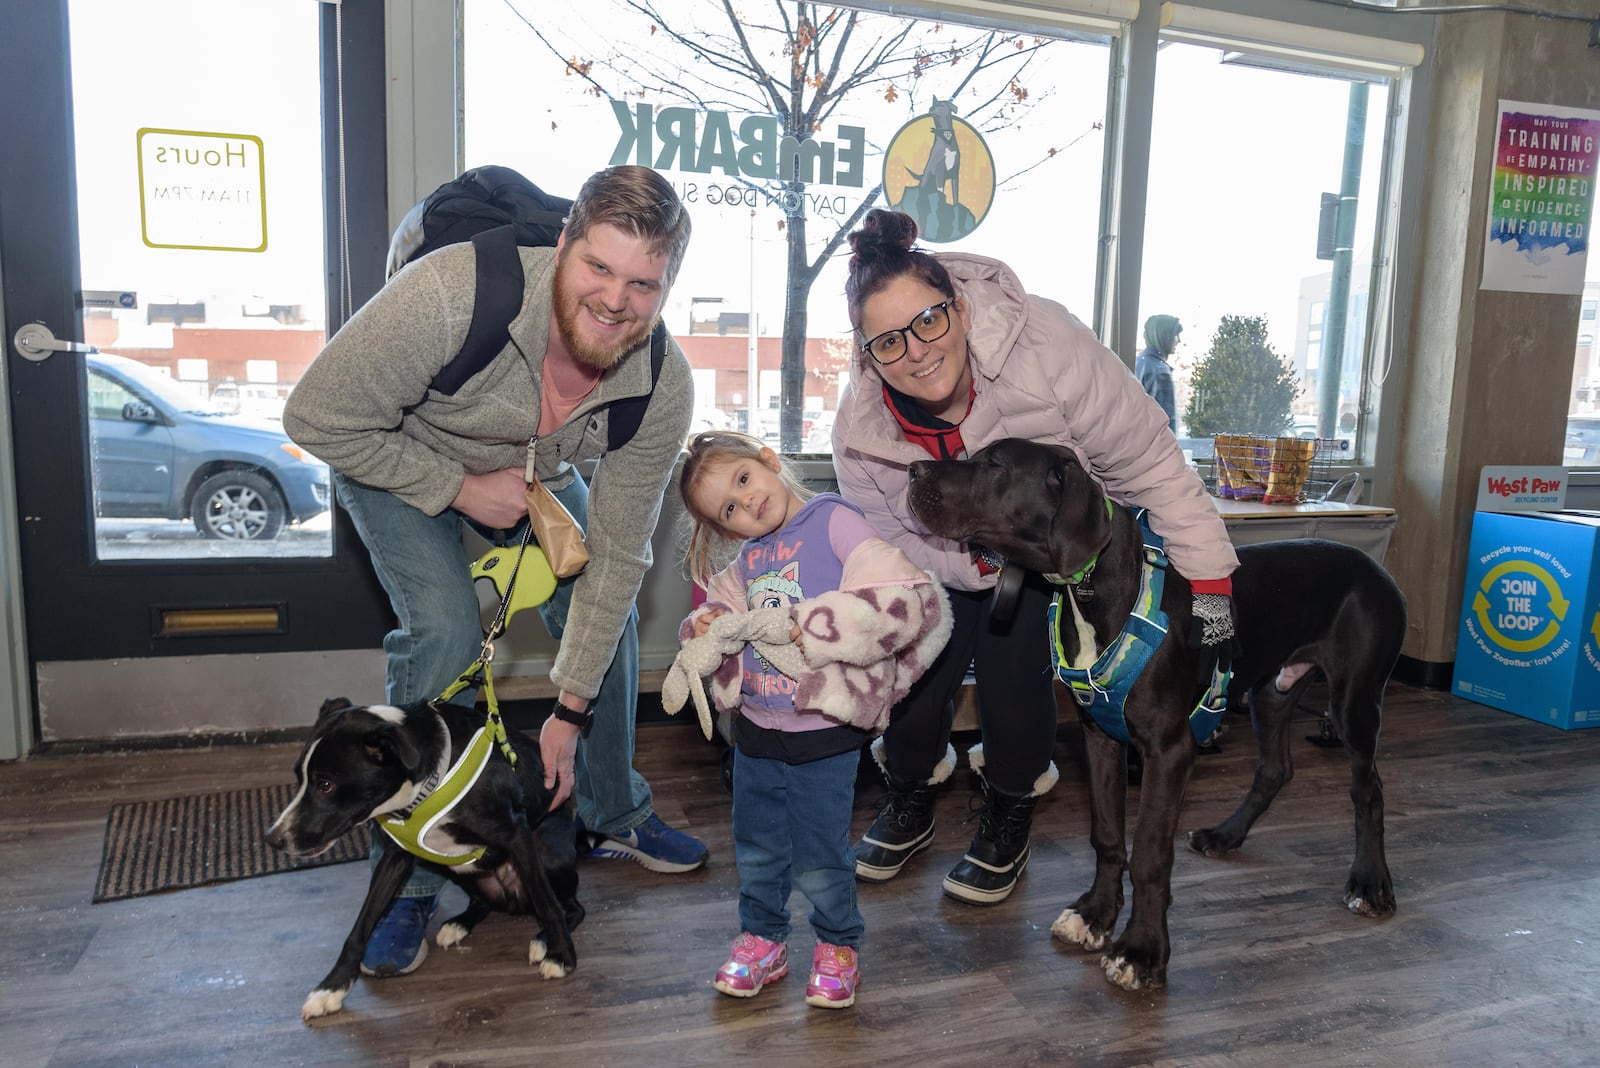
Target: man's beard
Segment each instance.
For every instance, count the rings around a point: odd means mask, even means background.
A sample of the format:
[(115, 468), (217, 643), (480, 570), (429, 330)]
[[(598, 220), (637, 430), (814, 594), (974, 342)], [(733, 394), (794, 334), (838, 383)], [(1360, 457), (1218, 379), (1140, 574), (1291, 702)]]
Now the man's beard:
[(567, 295), (564, 274), (566, 267), (563, 257), (558, 257), (553, 287), (555, 296), (553, 312), (561, 339), (577, 362), (594, 370), (607, 371), (616, 365), (626, 353), (636, 347), (648, 337), (654, 325), (653, 321), (645, 323), (636, 322), (617, 340), (602, 347), (587, 343), (581, 337), (578, 330), (578, 317), (587, 314), (580, 301)]

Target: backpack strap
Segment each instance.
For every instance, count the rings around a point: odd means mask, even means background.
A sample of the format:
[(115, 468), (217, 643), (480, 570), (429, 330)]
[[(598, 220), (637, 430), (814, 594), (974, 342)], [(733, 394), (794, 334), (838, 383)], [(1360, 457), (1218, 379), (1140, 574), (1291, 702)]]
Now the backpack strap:
[(668, 334), (664, 323), (658, 321), (651, 335), (650, 350), (651, 391), (645, 395), (621, 399), (610, 404), (608, 408), (608, 430), (607, 451), (613, 451), (628, 443), (633, 438), (640, 427), (660, 376), (667, 348)]
[(472, 377), (484, 369), (509, 342), (509, 326), (521, 309), (524, 297), (524, 277), (515, 226), (509, 224), (474, 234), (471, 240), (476, 256), (476, 274), (473, 312), (467, 336), (459, 352), (434, 378), (430, 388), (452, 396)]

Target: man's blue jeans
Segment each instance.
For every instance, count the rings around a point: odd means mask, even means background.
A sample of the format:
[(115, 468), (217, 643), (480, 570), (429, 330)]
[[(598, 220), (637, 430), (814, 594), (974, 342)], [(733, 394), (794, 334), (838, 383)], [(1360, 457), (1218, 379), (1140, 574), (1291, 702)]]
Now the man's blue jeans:
[[(388, 492), (368, 487), (334, 472), (336, 493), (368, 550), (378, 579), (389, 597), (399, 625), (385, 636), (387, 703), (399, 705), (435, 698), (476, 660), (482, 650), (483, 632), (479, 606), (462, 543), (463, 528), (469, 525), (494, 541), (497, 532), (483, 530), (451, 509), (431, 517)], [(654, 810), (649, 785), (632, 766), (639, 669), (637, 610), (632, 608), (614, 657), (591, 706), (595, 719), (588, 738), (579, 740), (576, 759), (576, 796), (579, 815), (587, 829), (604, 834), (624, 834), (646, 820)], [(575, 579), (564, 579), (539, 611), (552, 638), (561, 639)], [(554, 494), (582, 526), (587, 526), (588, 487), (580, 476)], [(439, 892), (444, 877), (419, 866), (400, 896), (426, 896)], [(470, 706), (477, 692), (469, 688), (452, 700)], [(520, 526), (508, 540), (520, 543)]]
[(859, 749), (833, 756), (793, 766), (774, 759), (750, 757), (736, 750), (733, 774), (733, 838), (740, 885), (739, 916), (743, 930), (771, 941), (785, 942), (791, 930), (788, 902), (792, 886), (797, 885), (811, 904), (810, 924), (819, 941), (858, 949), (865, 927), (858, 907), (854, 857), (849, 835)]

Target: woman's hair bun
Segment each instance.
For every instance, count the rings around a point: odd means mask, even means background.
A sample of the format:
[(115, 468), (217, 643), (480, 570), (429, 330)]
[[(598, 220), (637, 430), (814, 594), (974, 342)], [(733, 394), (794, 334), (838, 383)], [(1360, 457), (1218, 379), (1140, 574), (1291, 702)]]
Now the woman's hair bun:
[(855, 261), (867, 261), (908, 252), (913, 248), (919, 232), (915, 219), (905, 213), (881, 209), (873, 209), (868, 213), (859, 229), (851, 233), (849, 237)]

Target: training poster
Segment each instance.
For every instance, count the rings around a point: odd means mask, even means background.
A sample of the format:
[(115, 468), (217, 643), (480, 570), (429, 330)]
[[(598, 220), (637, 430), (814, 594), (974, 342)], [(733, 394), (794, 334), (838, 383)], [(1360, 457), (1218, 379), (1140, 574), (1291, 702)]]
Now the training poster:
[(1594, 185), (1597, 174), (1597, 148), (1600, 144), (1600, 111), (1504, 100), (1499, 103), (1495, 159), (1481, 289), (1530, 293), (1582, 294), (1593, 229)]

